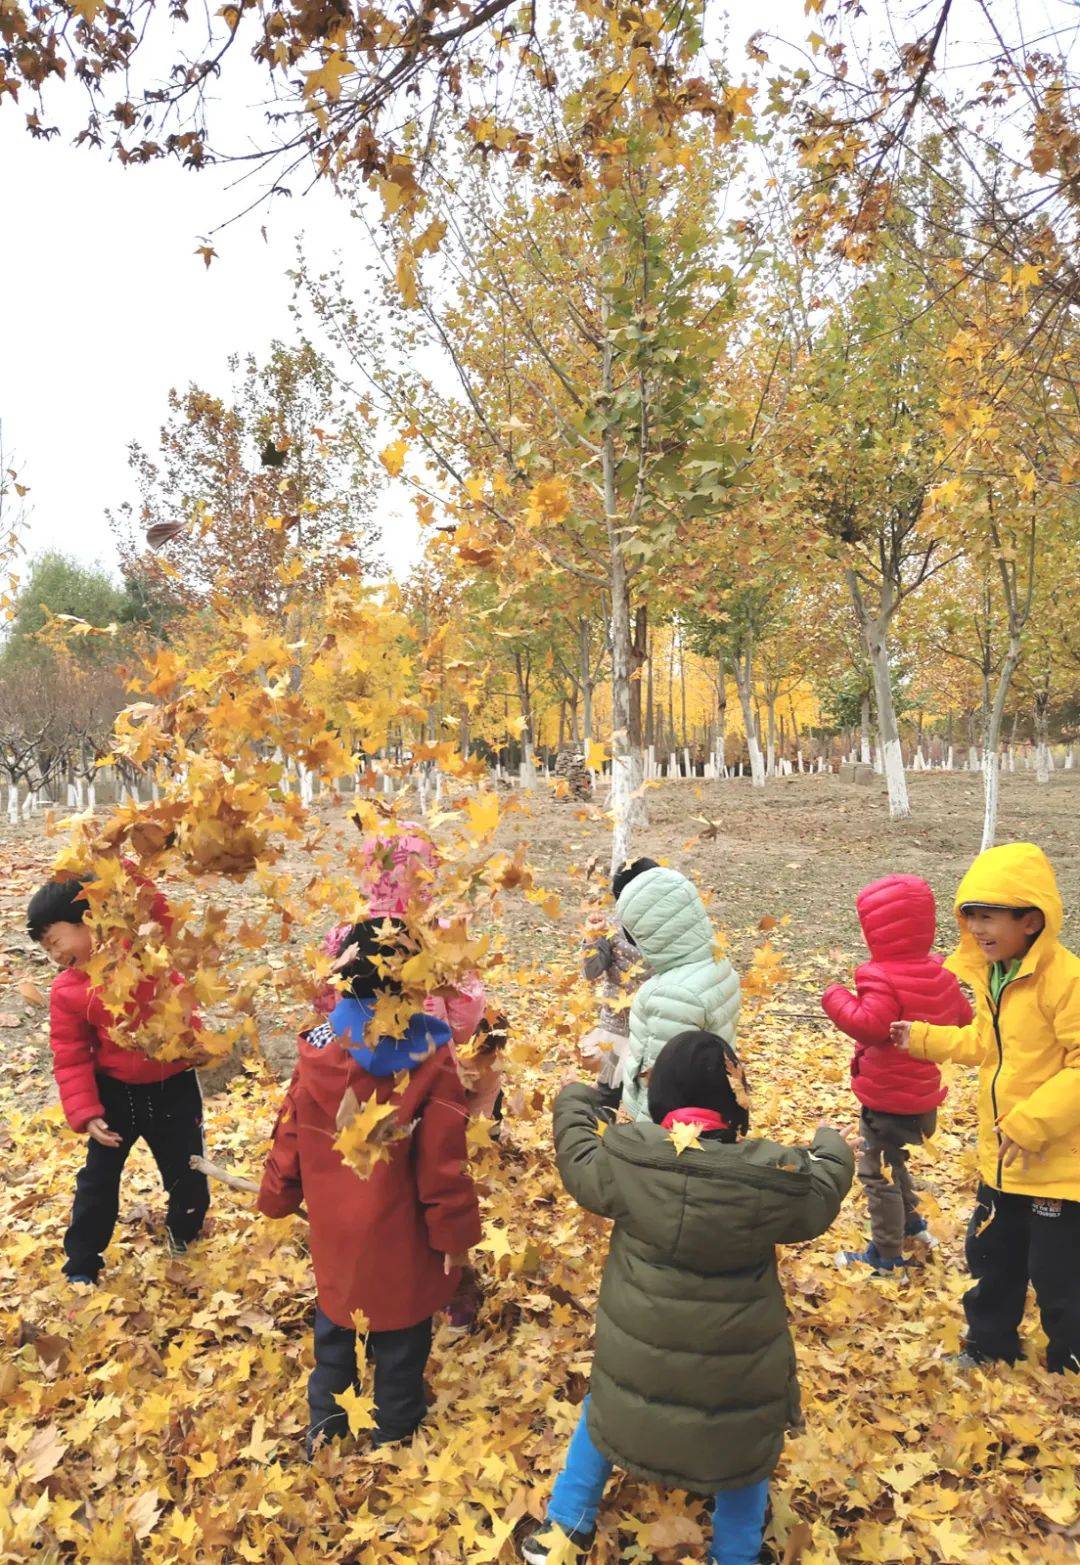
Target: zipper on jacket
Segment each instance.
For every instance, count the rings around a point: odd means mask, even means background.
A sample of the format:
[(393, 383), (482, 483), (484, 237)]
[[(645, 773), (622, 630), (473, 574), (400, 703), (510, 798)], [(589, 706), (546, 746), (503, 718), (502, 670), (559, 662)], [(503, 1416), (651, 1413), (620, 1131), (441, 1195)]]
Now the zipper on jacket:
[(988, 992), (998, 1056), (998, 1063), (991, 1081), (991, 1098), (994, 1117), (995, 1134), (998, 1138), (999, 1150), (998, 1154), (996, 1187), (999, 1191), (1003, 1189), (1003, 1159), (1004, 1153), (1001, 1147), (998, 1126), (997, 1084), (1003, 1065), (1003, 1043), (999, 1026), (1001, 1005), (1007, 988), (1016, 981), (1016, 976), (1005, 981), (999, 992), (996, 1003)]
[(991, 1008), (998, 1058), (997, 1065), (991, 1081), (991, 1098), (994, 1117), (995, 1135), (997, 1136), (999, 1149), (998, 1154), (996, 1188), (1002, 1190), (1003, 1173), (1003, 1150), (1001, 1146), (998, 1120), (997, 1084), (1003, 1065), (1003, 1046), (999, 1024), (1001, 996), (1004, 992), (1004, 988), (1000, 991), (997, 1003), (991, 1000)]

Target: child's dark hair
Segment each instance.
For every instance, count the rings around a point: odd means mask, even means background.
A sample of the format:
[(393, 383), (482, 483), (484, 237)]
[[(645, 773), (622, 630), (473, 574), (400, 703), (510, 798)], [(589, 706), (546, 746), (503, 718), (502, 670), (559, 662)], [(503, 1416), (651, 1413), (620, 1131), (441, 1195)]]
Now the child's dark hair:
[(407, 929), (402, 919), (388, 918), (362, 920), (351, 928), (342, 941), (341, 948), (343, 952), (352, 947), (356, 948), (355, 954), (348, 964), (338, 970), (338, 976), (346, 982), (345, 994), (357, 999), (371, 998), (378, 993), (401, 993), (401, 982), (389, 974), (380, 973), (376, 958), (384, 962), (395, 953), (402, 953), (402, 937)]
[(612, 881), (612, 896), (617, 901), (625, 887), (638, 876), (651, 869), (660, 867), (656, 861), (647, 857), (643, 857), (626, 864), (614, 874)]
[(679, 1109), (692, 1108), (711, 1110), (720, 1116), (724, 1123), (717, 1138), (731, 1143), (749, 1131), (748, 1090), (744, 1071), (734, 1048), (719, 1035), (707, 1031), (691, 1030), (677, 1035), (665, 1044), (653, 1065), (648, 1084), (648, 1105), (650, 1117), (659, 1125), (671, 1113)]
[(27, 913), (27, 928), (31, 939), (39, 943), (46, 930), (55, 923), (82, 924), (90, 909), (83, 893), (85, 882), (79, 878), (60, 881), (51, 881), (41, 886), (31, 899)]

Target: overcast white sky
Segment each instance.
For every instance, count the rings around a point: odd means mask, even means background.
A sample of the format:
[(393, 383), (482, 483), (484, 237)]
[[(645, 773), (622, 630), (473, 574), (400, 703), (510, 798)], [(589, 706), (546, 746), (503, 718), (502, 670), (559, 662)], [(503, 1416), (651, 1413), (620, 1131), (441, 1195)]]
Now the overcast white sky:
[[(3, 325), (0, 340), (0, 422), (6, 454), (17, 458), (32, 499), (31, 549), (59, 546), (86, 559), (114, 563), (104, 511), (132, 495), (126, 460), (127, 444), (134, 438), (153, 448), (170, 386), (195, 381), (220, 392), (228, 389), (227, 357), (234, 351), (262, 354), (275, 336), (290, 338), (288, 267), (301, 231), (315, 260), (341, 250), (357, 259), (364, 235), (326, 186), (258, 211), (214, 238), (219, 257), (208, 270), (193, 252), (201, 237), (245, 204), (228, 171), (185, 172), (170, 164), (125, 170), (104, 156), (60, 142), (33, 142), (23, 128), (22, 113), (7, 100), (0, 114), (0, 163), (4, 217), (0, 272)], [(729, 32), (733, 70), (742, 70), (744, 39), (754, 27), (802, 41), (811, 27), (802, 0), (757, 0), (750, 11), (735, 6)], [(383, 551), (391, 567), (404, 569), (417, 552), (416, 530), (403, 497), (389, 497), (386, 508)], [(1058, 0), (1023, 0), (1037, 14)]]

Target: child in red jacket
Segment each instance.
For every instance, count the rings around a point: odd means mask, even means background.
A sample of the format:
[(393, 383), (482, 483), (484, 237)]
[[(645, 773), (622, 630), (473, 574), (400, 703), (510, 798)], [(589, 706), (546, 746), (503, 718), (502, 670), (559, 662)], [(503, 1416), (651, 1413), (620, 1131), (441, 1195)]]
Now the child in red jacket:
[[(201, 1095), (195, 1070), (189, 1060), (159, 1061), (117, 1040), (118, 1026), (83, 969), (92, 952), (92, 935), (84, 920), (89, 910), (81, 880), (48, 882), (35, 893), (28, 908), (28, 932), (60, 969), (50, 989), (50, 1036), (54, 1072), (64, 1112), (73, 1131), (88, 1136), (86, 1163), (77, 1176), (72, 1215), (63, 1244), (67, 1258), (63, 1271), (73, 1283), (95, 1283), (118, 1218), (120, 1177), (131, 1149), (141, 1137), (149, 1145), (168, 1195), (166, 1238), (172, 1253), (182, 1253), (200, 1232), (209, 1206), (209, 1189), (205, 1176), (190, 1169), (190, 1157), (203, 1154)], [(172, 923), (164, 897), (156, 895), (152, 915), (167, 934)]]
[(840, 1253), (838, 1265), (867, 1264), (874, 1274), (886, 1274), (907, 1265), (902, 1256), (903, 1239), (927, 1234), (907, 1164), (907, 1146), (920, 1143), (935, 1132), (938, 1108), (948, 1094), (936, 1065), (915, 1059), (890, 1044), (890, 1024), (903, 1020), (921, 1020), (949, 1026), (965, 1026), (973, 1013), (954, 976), (931, 951), (936, 934), (936, 905), (930, 885), (915, 875), (895, 874), (864, 887), (857, 897), (857, 911), (871, 960), (856, 970), (856, 995), (837, 983), (828, 987), (821, 1003), (834, 1024), (856, 1042), (851, 1064), (851, 1085), (861, 1104), (862, 1147), (857, 1166), (870, 1211), (871, 1239), (865, 1251)]
[[(336, 1397), (357, 1386), (356, 1314), (366, 1317), (366, 1354), (374, 1362), (375, 1445), (406, 1439), (416, 1431), (426, 1412), (423, 1378), (432, 1340), (432, 1316), (454, 1296), (469, 1249), (478, 1242), (482, 1231), (475, 1189), (467, 1171), (466, 1100), (450, 1049), (451, 1027), (444, 1019), (417, 1011), (401, 1038), (381, 1037), (372, 1047), (364, 1039), (378, 993), (396, 987), (376, 966), (387, 954), (387, 919), (356, 924), (347, 938), (340, 976), (350, 985), (326, 1022), (300, 1037), (298, 1063), (278, 1118), (257, 1204), (264, 1216), (286, 1217), (306, 1201), (317, 1296), (314, 1332), (315, 1366), (309, 1380), (309, 1456), (321, 1442), (347, 1433), (348, 1420)], [(371, 1099), (397, 1102), (396, 1122), (409, 1133), (391, 1144), (389, 1160), (377, 1163), (368, 1179), (361, 1179), (334, 1148), (340, 1104), (349, 1090), (361, 1107)]]

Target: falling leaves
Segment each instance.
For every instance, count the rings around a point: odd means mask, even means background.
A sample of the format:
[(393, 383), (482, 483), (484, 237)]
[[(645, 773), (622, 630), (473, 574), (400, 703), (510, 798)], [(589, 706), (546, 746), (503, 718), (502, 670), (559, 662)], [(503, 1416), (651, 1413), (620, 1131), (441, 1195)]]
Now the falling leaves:
[(381, 1102), (373, 1095), (362, 1106), (358, 1106), (339, 1127), (339, 1134), (334, 1143), (335, 1149), (361, 1179), (368, 1179), (379, 1164), (389, 1162), (393, 1146), (407, 1139), (411, 1132), (411, 1125), (401, 1125), (398, 1116), (398, 1104), (393, 1100)]

